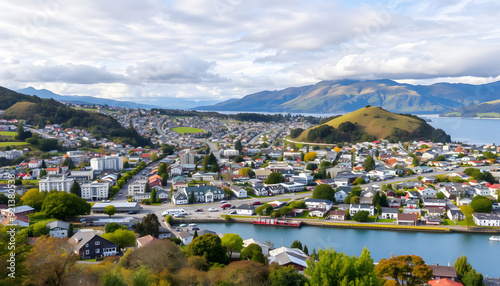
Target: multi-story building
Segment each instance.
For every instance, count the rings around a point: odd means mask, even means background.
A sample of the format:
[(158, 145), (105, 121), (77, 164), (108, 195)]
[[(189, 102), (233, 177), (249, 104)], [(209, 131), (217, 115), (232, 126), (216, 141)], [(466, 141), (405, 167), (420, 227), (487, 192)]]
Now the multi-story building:
[(195, 164), (195, 155), (196, 153), (190, 150), (183, 150), (185, 151), (180, 154), (180, 160), (181, 164)]
[(81, 185), (81, 197), (86, 200), (90, 200), (94, 201), (98, 200), (107, 199), (109, 194), (109, 183), (105, 182), (100, 183), (98, 182), (93, 182), (89, 183), (86, 183)]
[(67, 157), (70, 158), (75, 165), (79, 164), (81, 161), (88, 162), (89, 160), (89, 158), (84, 151), (77, 150), (79, 151), (68, 151), (67, 153)]
[(123, 169), (123, 157), (117, 156), (106, 156), (104, 157), (91, 159), (90, 162), (91, 168), (95, 171), (119, 171)]
[(69, 193), (74, 180), (73, 178), (69, 178), (64, 175), (62, 176), (53, 176), (49, 175), (48, 177), (39, 181), (39, 190), (42, 191), (52, 191), (50, 190), (64, 191)]
[(146, 189), (146, 184), (149, 183), (148, 180), (138, 180), (128, 185), (128, 194), (129, 196), (133, 196), (136, 194), (144, 194)]

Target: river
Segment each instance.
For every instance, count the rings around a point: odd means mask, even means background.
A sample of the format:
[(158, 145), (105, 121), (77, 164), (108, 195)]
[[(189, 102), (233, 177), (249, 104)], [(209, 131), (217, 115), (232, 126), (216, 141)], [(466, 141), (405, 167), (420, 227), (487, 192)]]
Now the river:
[(427, 264), (453, 265), (457, 257), (466, 255), (472, 266), (484, 276), (495, 277), (500, 277), (500, 242), (489, 242), (490, 234), (462, 233), (439, 233), (369, 230), (331, 228), (311, 226), (303, 226), (299, 228), (291, 228), (271, 226), (256, 226), (244, 223), (198, 223), (199, 229), (208, 229), (220, 233), (237, 233), (244, 239), (253, 238), (263, 242), (270, 240), (276, 247), (285, 246), (289, 247), (294, 240), (299, 240), (312, 252), (313, 248), (317, 249), (331, 247), (348, 255), (360, 256), (362, 249), (366, 246), (375, 262), (391, 256), (413, 254), (422, 257)]

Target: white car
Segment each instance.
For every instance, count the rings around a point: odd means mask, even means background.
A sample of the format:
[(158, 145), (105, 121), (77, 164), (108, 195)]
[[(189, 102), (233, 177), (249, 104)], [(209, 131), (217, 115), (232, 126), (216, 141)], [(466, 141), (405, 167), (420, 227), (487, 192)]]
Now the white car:
[(211, 212), (216, 212), (219, 211), (215, 208), (209, 208), (208, 211)]

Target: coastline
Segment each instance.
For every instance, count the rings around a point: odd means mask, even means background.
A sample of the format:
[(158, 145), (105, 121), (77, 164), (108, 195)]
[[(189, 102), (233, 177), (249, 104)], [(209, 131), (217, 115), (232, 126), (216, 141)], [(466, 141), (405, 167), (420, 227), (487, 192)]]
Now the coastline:
[[(468, 231), (464, 226), (406, 226), (389, 224), (375, 223), (360, 223), (351, 221), (345, 222), (338, 221), (312, 220), (300, 220), (304, 226), (311, 226), (331, 228), (360, 229), (394, 231), (417, 232), (448, 233), (470, 233), (493, 234), (500, 234), (500, 228), (486, 228), (474, 226), (471, 226)], [(193, 223), (241, 223), (252, 224), (253, 218), (240, 218), (231, 216), (231, 220), (227, 221), (223, 218), (197, 219), (174, 219), (173, 224), (186, 223), (186, 224)]]

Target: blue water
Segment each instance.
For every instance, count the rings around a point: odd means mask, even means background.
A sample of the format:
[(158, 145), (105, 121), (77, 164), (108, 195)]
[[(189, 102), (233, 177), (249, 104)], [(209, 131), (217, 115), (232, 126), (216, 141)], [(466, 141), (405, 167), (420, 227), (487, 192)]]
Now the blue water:
[(500, 119), (483, 119), (461, 118), (449, 118), (430, 116), (419, 116), (423, 118), (428, 118), (432, 120), (429, 124), (436, 128), (440, 128), (442, 129), (451, 136), (453, 141), (457, 141), (466, 142), (472, 144), (493, 144), (500, 145)]
[(489, 242), (489, 234), (449, 233), (433, 233), (367, 230), (345, 229), (305, 226), (298, 228), (290, 228), (270, 226), (255, 226), (251, 224), (233, 223), (198, 223), (199, 229), (207, 229), (221, 233), (237, 233), (244, 239), (253, 238), (263, 242), (270, 240), (275, 247), (288, 246), (295, 240), (299, 240), (308, 247), (310, 252), (315, 249), (331, 247), (338, 251), (342, 251), (346, 254), (360, 256), (362, 249), (366, 246), (375, 262), (383, 258), (389, 258), (391, 254), (396, 255), (414, 254), (422, 257), (427, 264), (453, 265), (457, 257), (465, 255), (473, 267), (484, 275), (491, 277), (500, 277), (500, 242)]

